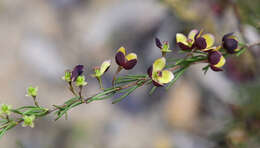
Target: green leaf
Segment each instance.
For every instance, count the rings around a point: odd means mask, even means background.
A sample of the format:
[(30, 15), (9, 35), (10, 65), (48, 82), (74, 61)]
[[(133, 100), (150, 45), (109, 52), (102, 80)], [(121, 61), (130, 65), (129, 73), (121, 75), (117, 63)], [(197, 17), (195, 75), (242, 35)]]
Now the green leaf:
[(39, 108), (35, 106), (24, 106), (22, 107), (21, 107), (15, 110), (29, 109), (32, 108)]
[(149, 95), (152, 95), (157, 88), (157, 86), (153, 86), (149, 93)]
[(189, 66), (188, 65), (179, 70), (174, 73), (175, 77), (169, 84), (166, 88), (168, 90), (179, 78), (186, 70)]
[(116, 79), (115, 84), (120, 84), (132, 82), (139, 80), (137, 79), (125, 79), (121, 80), (117, 80)]
[(128, 92), (127, 92), (123, 95), (113, 101), (112, 104), (113, 104), (117, 103), (121, 101), (126, 97), (131, 94), (134, 90), (138, 88), (140, 86), (135, 86), (130, 89), (129, 90)]
[(72, 104), (66, 108), (64, 110), (60, 111), (57, 112), (58, 116), (55, 120), (56, 121), (62, 117), (63, 115), (67, 113), (67, 111), (83, 103), (81, 102), (76, 102)]
[(26, 116), (35, 115), (37, 116), (47, 112), (47, 109), (45, 108), (38, 107), (36, 108), (29, 109), (24, 112), (23, 111), (23, 115), (28, 115)]
[(248, 48), (243, 48), (237, 52), (236, 55), (237, 56), (239, 56), (244, 53), (247, 49)]
[(167, 63), (172, 62), (176, 62), (183, 59), (178, 58), (167, 58), (166, 61)]
[(209, 69), (210, 65), (208, 65), (202, 68), (203, 72), (204, 70), (204, 75), (206, 75), (206, 74)]
[(8, 130), (14, 127), (16, 124), (15, 122), (10, 122), (9, 125), (4, 128), (5, 129), (0, 130), (0, 140), (2, 137), (6, 132)]
[(72, 98), (65, 102), (64, 104), (70, 105), (71, 104), (77, 100), (81, 98), (78, 96), (73, 98)]
[(14, 113), (21, 114), (22, 116), (23, 113), (18, 110), (13, 109), (9, 110)]

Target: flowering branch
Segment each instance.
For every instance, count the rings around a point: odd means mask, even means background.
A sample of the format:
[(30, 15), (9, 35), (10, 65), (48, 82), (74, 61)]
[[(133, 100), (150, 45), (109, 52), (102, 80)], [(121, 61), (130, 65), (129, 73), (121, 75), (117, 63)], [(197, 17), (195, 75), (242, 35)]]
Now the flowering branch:
[[(156, 46), (162, 51), (162, 57), (157, 59), (148, 69), (146, 74), (128, 75), (117, 77), (121, 70), (131, 70), (137, 63), (137, 55), (134, 53), (126, 54), (126, 51), (124, 47), (119, 48), (116, 53), (115, 60), (118, 65), (118, 69), (115, 74), (112, 81), (112, 87), (110, 88), (104, 89), (102, 85), (102, 77), (108, 70), (111, 64), (111, 60), (104, 61), (101, 65), (94, 68), (94, 74), (91, 75), (97, 79), (101, 89), (99, 93), (86, 97), (83, 94), (83, 88), (87, 86), (88, 84), (84, 75), (84, 65), (76, 65), (73, 70), (66, 70), (63, 79), (68, 85), (69, 91), (75, 96), (60, 105), (52, 105), (52, 108), (45, 108), (39, 105), (37, 98), (38, 88), (30, 86), (27, 90), (27, 96), (32, 97), (34, 102), (34, 106), (23, 106), (19, 108), (13, 109), (10, 105), (2, 104), (0, 110), (0, 137), (4, 135), (8, 130), (20, 124), (24, 127), (28, 126), (30, 127), (34, 127), (34, 120), (48, 115), (54, 113), (56, 117), (55, 120), (59, 119), (65, 115), (65, 118), (69, 110), (82, 104), (87, 104), (96, 101), (111, 98), (116, 94), (120, 94), (121, 96), (112, 102), (114, 104), (120, 102), (137, 89), (145, 85), (155, 85), (148, 94), (151, 94), (159, 87), (165, 86), (167, 90), (177, 81), (190, 66), (201, 63), (208, 64), (202, 69), (206, 75), (206, 73), (210, 68), (214, 71), (222, 71), (222, 68), (225, 63), (225, 59), (228, 55), (235, 54), (239, 55), (243, 53), (245, 49), (260, 45), (260, 42), (248, 45), (244, 44), (240, 45), (236, 37), (231, 33), (227, 34), (223, 37), (221, 45), (217, 46), (213, 46), (215, 40), (213, 35), (209, 34), (202, 34), (202, 31), (192, 30), (187, 37), (179, 32), (176, 36), (177, 45), (188, 55), (184, 58), (180, 59), (170, 58), (166, 58), (167, 53), (171, 52), (169, 44), (166, 40), (162, 42), (157, 38), (155, 40)], [(19, 117), (10, 117), (11, 114), (17, 114)]]

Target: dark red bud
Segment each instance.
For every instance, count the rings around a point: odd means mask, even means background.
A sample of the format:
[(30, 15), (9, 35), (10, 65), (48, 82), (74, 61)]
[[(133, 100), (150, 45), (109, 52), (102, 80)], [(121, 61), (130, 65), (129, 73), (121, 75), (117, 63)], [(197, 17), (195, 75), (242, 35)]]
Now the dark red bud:
[(206, 40), (204, 38), (200, 37), (196, 38), (195, 42), (195, 46), (199, 49), (205, 49), (207, 46)]
[(161, 39), (155, 38), (155, 43), (157, 47), (161, 49), (162, 48), (162, 44), (160, 40)]
[(75, 66), (72, 72), (71, 78), (73, 82), (74, 81), (75, 81), (79, 75), (81, 75), (84, 71), (84, 66), (82, 65), (79, 65)]

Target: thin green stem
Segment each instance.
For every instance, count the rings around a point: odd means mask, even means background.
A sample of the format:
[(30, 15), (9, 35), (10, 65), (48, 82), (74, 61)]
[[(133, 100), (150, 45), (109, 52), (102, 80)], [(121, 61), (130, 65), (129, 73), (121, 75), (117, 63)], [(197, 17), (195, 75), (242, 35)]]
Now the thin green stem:
[(76, 92), (75, 91), (71, 81), (67, 84), (69, 84), (69, 90), (74, 94), (72, 95), (77, 96)]
[(37, 101), (36, 96), (34, 96), (32, 97), (34, 102), (35, 106), (39, 107), (39, 103)]
[(123, 68), (120, 66), (119, 66), (116, 72), (113, 77), (112, 84), (113, 87), (115, 87), (115, 81), (117, 76)]

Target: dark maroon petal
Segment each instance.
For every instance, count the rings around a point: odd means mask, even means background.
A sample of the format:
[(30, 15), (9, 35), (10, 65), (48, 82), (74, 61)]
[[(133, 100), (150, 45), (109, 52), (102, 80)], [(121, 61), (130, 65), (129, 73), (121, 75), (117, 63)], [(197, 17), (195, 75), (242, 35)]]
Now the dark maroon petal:
[(199, 49), (205, 49), (207, 46), (206, 40), (204, 38), (200, 37), (196, 38), (195, 42), (195, 46)]
[(129, 70), (133, 68), (137, 63), (137, 59), (133, 59), (133, 60), (128, 61), (124, 64), (126, 65), (123, 65), (124, 69)]
[(201, 31), (202, 30), (199, 30), (194, 37), (194, 39), (197, 39)]
[(155, 42), (157, 47), (161, 49), (162, 48), (162, 44), (160, 40), (161, 39), (155, 38)]
[(177, 43), (179, 47), (183, 50), (191, 50), (193, 48), (191, 47), (190, 47), (180, 42), (178, 43)]
[(223, 45), (224, 50), (225, 48), (227, 52), (233, 54), (231, 53), (236, 53), (235, 49), (239, 48), (238, 47), (238, 41), (234, 39), (228, 38), (226, 38), (223, 42), (222, 47)]
[(160, 84), (153, 80), (154, 81), (152, 81), (154, 86), (160, 87), (164, 86)]
[(217, 51), (212, 51), (214, 52), (210, 52), (208, 56), (208, 60), (210, 64), (215, 65), (219, 62), (222, 55), (221, 53)]
[(217, 72), (222, 71), (223, 71), (223, 69), (216, 67), (212, 65), (210, 65), (210, 66), (212, 70)]
[(75, 66), (72, 72), (71, 78), (73, 82), (74, 81), (75, 81), (79, 75), (81, 75), (84, 71), (84, 66), (82, 65), (79, 65)]
[(152, 78), (152, 74), (153, 66), (151, 66), (147, 69), (147, 73), (150, 78)]
[(125, 60), (125, 55), (121, 52), (117, 52), (115, 57), (116, 63), (120, 66), (124, 66), (125, 64), (126, 58)]
[(223, 42), (225, 39), (229, 39), (227, 38), (235, 33), (234, 32), (230, 32), (232, 33), (225, 34), (222, 39)]

